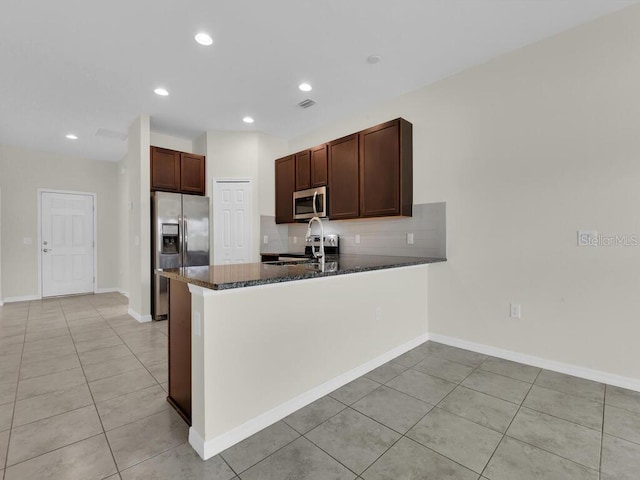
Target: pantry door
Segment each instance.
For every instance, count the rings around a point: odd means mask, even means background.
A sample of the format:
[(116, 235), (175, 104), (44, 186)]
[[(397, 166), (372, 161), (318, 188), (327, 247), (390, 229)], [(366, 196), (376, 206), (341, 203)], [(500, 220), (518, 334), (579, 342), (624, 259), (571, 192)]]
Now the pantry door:
[(41, 191), (41, 230), (40, 241), (42, 296), (46, 297), (94, 292), (94, 250), (95, 246), (94, 235), (94, 196), (90, 194), (63, 193)]
[(252, 262), (252, 183), (248, 180), (238, 179), (214, 180), (214, 212), (213, 216), (214, 224), (214, 265), (227, 264), (248, 263)]

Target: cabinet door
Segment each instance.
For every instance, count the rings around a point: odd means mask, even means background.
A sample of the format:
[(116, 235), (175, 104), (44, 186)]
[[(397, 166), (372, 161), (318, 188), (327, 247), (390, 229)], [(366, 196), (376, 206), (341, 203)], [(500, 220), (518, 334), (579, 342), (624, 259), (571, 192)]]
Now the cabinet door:
[(340, 219), (355, 218), (359, 216), (359, 171), (358, 148), (358, 135), (354, 134), (329, 143), (329, 179), (328, 183), (329, 219)]
[(327, 145), (322, 145), (311, 149), (311, 158), (310, 162), (311, 166), (311, 187), (318, 187), (327, 185), (328, 173), (328, 167), (327, 162), (328, 158), (327, 153)]
[(360, 209), (361, 216), (375, 216), (396, 215), (400, 214), (400, 163), (399, 140), (399, 124), (395, 120), (360, 132), (360, 190), (361, 194)]
[(171, 191), (176, 192), (180, 191), (180, 152), (156, 147), (151, 147), (151, 160), (150, 171), (151, 177), (150, 181), (151, 185), (151, 190)]
[(180, 166), (181, 170), (180, 177), (180, 190), (184, 193), (203, 195), (205, 194), (206, 179), (205, 168), (205, 156), (187, 153), (182, 153)]
[(413, 188), (412, 163), (412, 124), (400, 118), (360, 132), (360, 213), (362, 217), (397, 215), (412, 216)]
[(311, 188), (311, 176), (310, 151), (308, 150), (295, 154), (295, 172), (296, 177), (295, 188), (296, 191), (303, 190)]
[(275, 200), (276, 204), (276, 223), (289, 223), (293, 222), (293, 194), (295, 190), (295, 156), (291, 155), (275, 161), (275, 184), (276, 196)]

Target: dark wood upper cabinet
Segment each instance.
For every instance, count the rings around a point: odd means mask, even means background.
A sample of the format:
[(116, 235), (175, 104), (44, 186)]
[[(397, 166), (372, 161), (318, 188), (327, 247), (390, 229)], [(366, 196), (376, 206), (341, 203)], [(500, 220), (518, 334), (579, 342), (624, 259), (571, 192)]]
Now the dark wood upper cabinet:
[(365, 217), (402, 215), (412, 216), (412, 125), (404, 119), (396, 119), (363, 131), (359, 133), (360, 145), (359, 155), (360, 181), (360, 216)]
[(306, 150), (295, 154), (295, 190), (297, 191), (311, 188), (311, 155), (309, 150)]
[(310, 182), (312, 187), (326, 186), (328, 179), (328, 162), (327, 145), (326, 144), (312, 148), (310, 156), (311, 173)]
[(205, 173), (205, 156), (186, 153), (181, 153), (181, 191), (185, 193), (190, 193), (204, 195), (205, 193), (206, 178)]
[(275, 179), (276, 201), (276, 223), (290, 223), (294, 221), (293, 216), (293, 194), (296, 184), (296, 169), (295, 154), (279, 159), (275, 161)]
[(151, 163), (150, 167), (151, 183), (151, 190), (156, 190), (178, 192), (180, 191), (180, 152), (156, 147), (151, 147)]
[(176, 151), (153, 146), (152, 145), (150, 155), (150, 186), (152, 191), (166, 191), (190, 194), (205, 195), (206, 185), (205, 156)]
[(327, 192), (329, 204), (328, 217), (333, 220), (366, 217), (397, 216), (412, 216), (413, 176), (412, 124), (401, 117), (325, 144), (276, 160), (276, 223), (293, 223), (293, 192), (327, 185)]
[(357, 133), (328, 143), (328, 177), (329, 219), (344, 219), (355, 218), (359, 216), (359, 159), (358, 150), (359, 137)]

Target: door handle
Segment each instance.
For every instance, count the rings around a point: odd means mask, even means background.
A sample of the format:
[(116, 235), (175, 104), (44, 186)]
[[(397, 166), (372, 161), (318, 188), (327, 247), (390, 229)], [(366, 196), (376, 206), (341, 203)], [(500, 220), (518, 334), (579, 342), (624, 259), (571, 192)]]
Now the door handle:
[[(183, 222), (184, 242), (184, 246), (185, 264), (186, 262), (186, 256), (188, 252), (188, 218), (185, 214), (183, 217)], [(187, 265), (182, 265), (185, 266)]]
[(43, 251), (44, 252), (46, 253), (50, 251), (51, 249), (44, 248)]

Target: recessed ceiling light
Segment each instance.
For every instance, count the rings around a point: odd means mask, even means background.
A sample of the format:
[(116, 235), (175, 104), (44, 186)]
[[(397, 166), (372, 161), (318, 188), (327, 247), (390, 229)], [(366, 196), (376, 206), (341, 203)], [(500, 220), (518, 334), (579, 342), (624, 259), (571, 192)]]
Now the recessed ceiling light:
[(74, 134), (68, 134), (67, 133), (66, 138), (72, 140), (77, 140), (78, 138), (79, 137)]
[(303, 83), (299, 85), (299, 89), (302, 91), (307, 92), (312, 90), (312, 86), (308, 83)]
[(168, 96), (169, 94), (169, 93), (166, 89), (159, 87), (154, 90), (154, 94), (155, 93), (160, 96)]
[(381, 56), (379, 55), (369, 55), (371, 56), (367, 57), (367, 62), (370, 64), (376, 64), (380, 62), (381, 60)]
[(249, 116), (245, 116), (242, 121), (249, 124), (254, 123), (254, 119), (253, 118)]
[(194, 36), (196, 42), (204, 46), (209, 46), (213, 44), (213, 39), (209, 34), (202, 32), (199, 33)]

